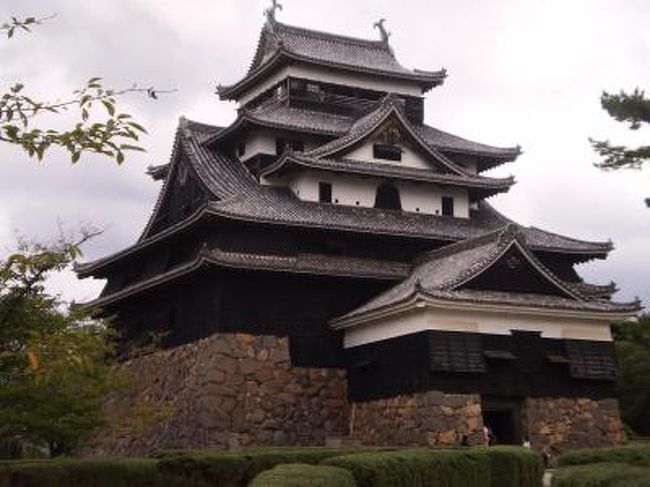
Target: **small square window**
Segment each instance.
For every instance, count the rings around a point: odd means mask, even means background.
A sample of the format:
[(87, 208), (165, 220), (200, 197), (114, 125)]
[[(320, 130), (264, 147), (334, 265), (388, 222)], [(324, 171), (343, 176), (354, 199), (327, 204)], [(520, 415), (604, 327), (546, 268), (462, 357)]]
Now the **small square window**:
[(304, 142), (299, 140), (294, 140), (289, 142), (289, 146), (290, 146), (292, 151), (299, 152), (304, 152)]
[(402, 151), (400, 147), (392, 145), (382, 144), (374, 144), (373, 149), (373, 157), (376, 159), (380, 159), (394, 161), (401, 161), (402, 155)]
[(319, 202), (324, 203), (332, 203), (332, 184), (325, 182), (319, 182)]

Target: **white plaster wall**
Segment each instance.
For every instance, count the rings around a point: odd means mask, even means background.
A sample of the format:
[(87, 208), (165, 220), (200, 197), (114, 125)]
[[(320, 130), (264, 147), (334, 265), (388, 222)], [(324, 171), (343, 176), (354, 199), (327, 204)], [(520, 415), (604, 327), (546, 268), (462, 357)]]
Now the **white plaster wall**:
[[(240, 158), (243, 162), (259, 154), (265, 154), (276, 155), (276, 139), (280, 136), (277, 132), (270, 130), (267, 131), (259, 130), (248, 132), (245, 140), (246, 146), (246, 150), (245, 155)], [(312, 139), (299, 138), (304, 142), (305, 151), (312, 150), (318, 147), (319, 143)], [(286, 139), (286, 134), (281, 136)]]
[(279, 70), (274, 74), (269, 77), (263, 82), (253, 87), (242, 95), (238, 100), (240, 105), (244, 105), (282, 80), (289, 76), (336, 84), (353, 86), (371, 90), (414, 96), (421, 96), (422, 92), (420, 87), (416, 83), (408, 81), (396, 81), (384, 80), (360, 74), (349, 74), (341, 73), (316, 67), (304, 66), (288, 66)]
[(245, 154), (240, 158), (243, 162), (253, 157), (258, 154), (275, 154), (276, 150), (276, 138), (271, 132), (261, 131), (252, 131), (247, 134), (247, 138), (245, 139), (246, 149)]
[(435, 168), (435, 164), (429, 161), (419, 153), (413, 150), (408, 146), (403, 144), (398, 145), (402, 150), (402, 161), (393, 161), (375, 158), (374, 155), (373, 146), (376, 141), (370, 141), (359, 146), (342, 156), (347, 159), (358, 160), (398, 166), (430, 170)]
[(405, 211), (435, 215), (441, 213), (441, 202), (440, 191), (438, 187), (430, 184), (420, 183), (399, 182), (396, 185), (400, 193), (402, 208)]
[(373, 207), (374, 205), (377, 182), (371, 179), (359, 178), (334, 173), (315, 171), (304, 171), (293, 176), (288, 182), (290, 188), (301, 200), (319, 202), (319, 182), (324, 182), (332, 184), (332, 204), (337, 204), (351, 206), (356, 206)]
[[(287, 178), (277, 178), (271, 177), (262, 179), (262, 184), (275, 185), (287, 185), (301, 200), (317, 202), (319, 197), (318, 186), (319, 182), (326, 182), (332, 184), (332, 204), (338, 204), (351, 206), (374, 207), (377, 187), (385, 181), (379, 178), (367, 177), (367, 178), (329, 172), (305, 170), (294, 174)], [(467, 192), (461, 189), (447, 190), (433, 184), (412, 182), (396, 182), (401, 198), (402, 207), (403, 211), (435, 215), (441, 213), (441, 197), (445, 195), (454, 196), (454, 202), (455, 217), (466, 218), (470, 217)]]
[(607, 341), (612, 341), (609, 322), (603, 321), (586, 320), (574, 318), (564, 318), (539, 315), (483, 311), (445, 310), (430, 308), (418, 309), (345, 329), (344, 346), (348, 348), (428, 330), (467, 332), (490, 334), (507, 335), (513, 330), (541, 332), (542, 337)]

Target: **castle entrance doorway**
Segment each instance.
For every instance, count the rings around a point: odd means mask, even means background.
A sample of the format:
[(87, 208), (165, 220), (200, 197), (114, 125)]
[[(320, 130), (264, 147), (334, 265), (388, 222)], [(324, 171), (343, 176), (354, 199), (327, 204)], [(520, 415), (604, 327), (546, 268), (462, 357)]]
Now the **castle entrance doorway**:
[(495, 444), (522, 444), (523, 440), (523, 433), (521, 409), (521, 401), (517, 399), (484, 397), (482, 399), (482, 413), (484, 425), (488, 427), (493, 435)]

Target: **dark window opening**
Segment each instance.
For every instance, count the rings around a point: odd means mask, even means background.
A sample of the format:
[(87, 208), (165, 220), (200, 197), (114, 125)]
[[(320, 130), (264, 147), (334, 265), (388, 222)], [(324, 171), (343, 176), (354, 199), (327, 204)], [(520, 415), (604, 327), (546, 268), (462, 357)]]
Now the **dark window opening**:
[(319, 182), (319, 202), (326, 203), (332, 203), (332, 184), (324, 182)]
[(442, 215), (445, 216), (454, 216), (454, 201), (453, 197), (446, 196), (442, 196)]
[(238, 145), (237, 149), (237, 153), (239, 157), (242, 157), (246, 152), (246, 146), (245, 142), (240, 142)]
[(401, 148), (393, 145), (383, 144), (374, 144), (373, 149), (373, 157), (376, 159), (380, 159), (394, 161), (401, 161), (402, 157), (402, 152)]
[(393, 184), (388, 183), (384, 183), (377, 188), (375, 203), (375, 208), (401, 210), (401, 201), (399, 191)]
[(281, 138), (277, 138), (276, 141), (276, 154), (279, 155), (283, 154), (286, 148), (286, 142), (285, 140)]
[(283, 154), (286, 150), (290, 150), (296, 152), (304, 152), (304, 142), (300, 140), (287, 140), (279, 137), (276, 141), (276, 154), (279, 155)]
[(292, 151), (299, 152), (304, 152), (304, 142), (299, 140), (288, 141), (289, 147), (290, 147)]

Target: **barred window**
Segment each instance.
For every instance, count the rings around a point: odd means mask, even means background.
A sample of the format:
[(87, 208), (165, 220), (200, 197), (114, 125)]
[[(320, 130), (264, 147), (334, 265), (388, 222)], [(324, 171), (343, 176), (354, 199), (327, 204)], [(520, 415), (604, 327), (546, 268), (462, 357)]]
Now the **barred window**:
[(616, 365), (613, 353), (612, 344), (608, 342), (599, 343), (595, 342), (575, 340), (565, 340), (565, 346), (569, 363), (569, 370), (572, 377), (580, 379), (614, 380), (616, 376)]
[(429, 339), (430, 347), (430, 367), (432, 371), (467, 372), (484, 373), (486, 369), (480, 336), (475, 334), (452, 332), (432, 332)]

